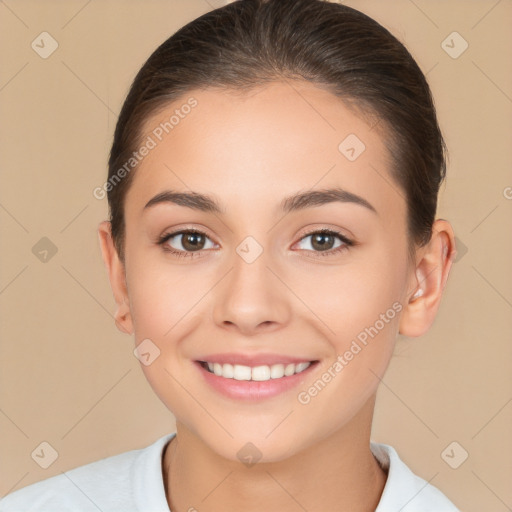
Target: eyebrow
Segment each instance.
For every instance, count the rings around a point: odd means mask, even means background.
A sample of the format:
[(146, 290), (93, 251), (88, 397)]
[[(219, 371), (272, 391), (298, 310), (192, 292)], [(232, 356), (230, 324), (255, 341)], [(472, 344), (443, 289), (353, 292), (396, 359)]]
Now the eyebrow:
[[(364, 198), (339, 187), (308, 191), (290, 196), (282, 200), (280, 207), (283, 212), (287, 213), (301, 210), (334, 202), (351, 203), (362, 206), (377, 214), (376, 209)], [(216, 200), (210, 196), (201, 193), (193, 192), (179, 192), (167, 190), (156, 195), (147, 202), (144, 208), (146, 210), (158, 204), (169, 203), (187, 207), (196, 210), (208, 213), (215, 213), (222, 214), (224, 211)]]

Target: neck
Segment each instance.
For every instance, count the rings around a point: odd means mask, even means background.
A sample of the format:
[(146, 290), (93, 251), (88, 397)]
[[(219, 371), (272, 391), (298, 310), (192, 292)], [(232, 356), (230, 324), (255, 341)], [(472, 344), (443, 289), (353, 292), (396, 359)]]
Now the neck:
[(286, 512), (305, 510), (309, 512), (332, 510), (343, 512), (373, 512), (378, 505), (386, 480), (386, 475), (377, 462), (370, 450), (370, 433), (375, 397), (372, 397), (351, 422), (305, 450), (279, 462), (261, 463), (248, 467), (241, 463), (225, 459), (217, 454), (181, 423), (177, 422), (177, 435), (167, 446), (163, 460), (163, 472), (168, 504), (172, 512), (200, 511), (211, 512), (242, 510), (249, 512), (264, 510)]

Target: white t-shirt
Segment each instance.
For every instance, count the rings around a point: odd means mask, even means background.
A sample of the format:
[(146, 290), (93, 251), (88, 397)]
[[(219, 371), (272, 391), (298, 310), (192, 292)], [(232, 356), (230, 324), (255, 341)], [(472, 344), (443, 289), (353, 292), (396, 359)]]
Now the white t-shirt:
[[(176, 434), (172, 433), (160, 438), (145, 448), (129, 451), (93, 462), (70, 470), (25, 487), (9, 494), (0, 501), (0, 512), (170, 512), (166, 499), (161, 465), (164, 447)], [(374, 455), (383, 467), (389, 472), (381, 499), (375, 512), (460, 512), (440, 491), (416, 475), (401, 461), (393, 447), (372, 442), (370, 446)]]

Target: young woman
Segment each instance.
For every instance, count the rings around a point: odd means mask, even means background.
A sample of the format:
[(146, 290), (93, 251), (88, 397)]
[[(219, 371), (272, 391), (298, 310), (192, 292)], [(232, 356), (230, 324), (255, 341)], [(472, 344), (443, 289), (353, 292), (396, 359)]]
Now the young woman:
[(207, 13), (179, 30), (155, 51), (137, 74), (119, 117), (110, 156), (108, 181), (96, 193), (108, 193), (110, 219), (99, 226), (101, 249), (117, 304), (116, 323), (122, 331), (134, 335), (143, 371), (155, 392), (177, 419), (177, 432), (168, 434), (150, 446), (97, 461), (16, 491), (3, 500), (0, 510), (64, 511), (253, 511), (448, 512), (458, 510), (439, 490), (412, 473), (390, 446), (369, 441), (376, 391), (392, 356), (397, 333), (418, 337), (428, 330), (436, 316), (455, 251), (453, 230), (447, 221), (436, 219), (437, 193), (445, 172), (444, 147), (430, 91), (422, 73), (404, 46), (377, 22), (350, 7), (318, 0), (242, 0)]

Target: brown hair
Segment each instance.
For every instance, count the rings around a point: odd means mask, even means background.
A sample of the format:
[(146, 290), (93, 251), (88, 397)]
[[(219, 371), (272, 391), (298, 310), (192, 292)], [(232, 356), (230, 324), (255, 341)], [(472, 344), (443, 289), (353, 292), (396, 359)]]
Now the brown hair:
[[(143, 124), (157, 111), (194, 89), (214, 87), (245, 91), (272, 81), (287, 79), (304, 80), (327, 89), (342, 100), (372, 114), (387, 130), (393, 163), (392, 170), (393, 177), (404, 193), (407, 205), (409, 241), (422, 245), (429, 241), (436, 212), (438, 191), (445, 174), (445, 145), (438, 124), (432, 96), (424, 75), (406, 48), (386, 29), (370, 17), (350, 7), (321, 0), (240, 0), (209, 12), (185, 25), (156, 49), (136, 75), (122, 108), (116, 127), (109, 160), (109, 181), (141, 144)], [(119, 257), (124, 261), (124, 201), (134, 173), (130, 173), (107, 191), (113, 238)]]

